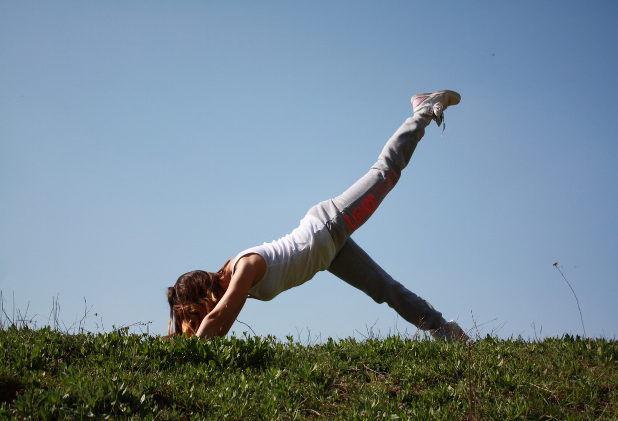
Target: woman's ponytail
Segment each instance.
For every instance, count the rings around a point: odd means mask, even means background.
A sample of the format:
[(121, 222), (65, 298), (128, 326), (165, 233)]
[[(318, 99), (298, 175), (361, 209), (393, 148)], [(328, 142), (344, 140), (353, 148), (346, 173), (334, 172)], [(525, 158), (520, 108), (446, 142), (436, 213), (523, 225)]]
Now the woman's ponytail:
[(171, 287), (168, 287), (167, 296), (168, 294), (168, 302), (170, 306), (170, 320), (168, 326), (168, 335), (172, 335), (173, 328), (174, 322), (174, 309), (176, 302), (177, 297), (176, 290), (175, 286)]

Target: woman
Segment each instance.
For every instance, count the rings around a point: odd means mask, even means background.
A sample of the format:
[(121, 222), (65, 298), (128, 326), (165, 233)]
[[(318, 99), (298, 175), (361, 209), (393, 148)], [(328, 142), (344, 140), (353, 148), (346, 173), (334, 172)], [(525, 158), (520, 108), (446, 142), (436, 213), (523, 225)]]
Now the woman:
[(301, 221), (300, 226), (290, 234), (274, 242), (245, 250), (229, 261), (216, 273), (193, 271), (181, 276), (174, 287), (167, 288), (170, 313), (169, 334), (197, 335), (202, 338), (226, 335), (243, 307), (248, 296), (267, 301), (284, 291), (308, 281), (319, 271), (326, 270), (364, 292), (379, 303), (387, 302), (402, 318), (424, 330), (430, 330), (435, 339), (456, 340), (468, 340), (467, 336), (455, 321), (448, 322), (430, 304), (393, 279), (370, 258), (350, 237), (375, 211), (389, 191), (394, 187), (423, 135), (425, 127), (435, 120), (439, 127), (444, 121), (443, 111), (449, 106), (459, 104), (460, 95), (452, 91), (440, 91), (432, 93), (419, 94), (412, 97), (414, 116), (406, 120), (384, 147), (377, 161), (368, 173), (341, 195), (314, 206)]

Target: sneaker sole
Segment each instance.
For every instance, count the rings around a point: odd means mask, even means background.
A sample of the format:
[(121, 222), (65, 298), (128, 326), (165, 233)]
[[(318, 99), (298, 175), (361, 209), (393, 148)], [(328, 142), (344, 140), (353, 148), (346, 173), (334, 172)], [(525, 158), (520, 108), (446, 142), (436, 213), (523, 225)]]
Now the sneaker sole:
[(437, 91), (437, 92), (417, 94), (415, 95), (411, 98), (411, 102), (413, 103), (415, 99), (422, 97), (428, 97), (432, 95), (447, 94), (449, 95), (449, 103), (445, 105), (447, 106), (445, 108), (452, 105), (456, 105), (460, 102), (461, 98), (460, 94), (454, 91), (448, 90), (444, 90), (440, 91)]

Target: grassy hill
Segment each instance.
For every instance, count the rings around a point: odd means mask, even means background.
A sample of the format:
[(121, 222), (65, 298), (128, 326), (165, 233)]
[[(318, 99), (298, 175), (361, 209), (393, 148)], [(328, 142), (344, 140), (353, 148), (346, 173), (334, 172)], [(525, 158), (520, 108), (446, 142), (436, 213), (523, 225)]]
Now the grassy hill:
[(230, 338), (211, 341), (178, 338), (170, 341), (118, 331), (105, 334), (66, 334), (47, 328), (35, 330), (11, 327), (0, 329), (0, 419), (153, 419), (265, 420), (340, 419), (365, 420), (416, 419), (421, 420), (510, 419), (618, 419), (618, 344), (615, 340), (575, 338), (568, 336), (540, 341), (504, 340), (488, 337), (468, 345), (391, 337), (361, 341), (350, 339), (315, 344), (297, 344), (290, 338), (284, 341), (259, 337)]

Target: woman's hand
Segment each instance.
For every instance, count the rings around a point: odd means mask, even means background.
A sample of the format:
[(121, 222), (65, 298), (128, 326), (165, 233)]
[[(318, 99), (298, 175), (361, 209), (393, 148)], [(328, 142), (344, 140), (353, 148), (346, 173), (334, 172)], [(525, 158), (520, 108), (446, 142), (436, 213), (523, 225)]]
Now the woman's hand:
[(201, 338), (207, 337), (212, 338), (216, 336), (225, 336), (230, 329), (244, 305), (246, 301), (248, 292), (250, 288), (261, 280), (266, 272), (266, 264), (263, 258), (256, 254), (250, 254), (240, 258), (236, 264), (236, 268), (225, 293), (221, 298), (213, 310), (203, 319), (196, 333)]

